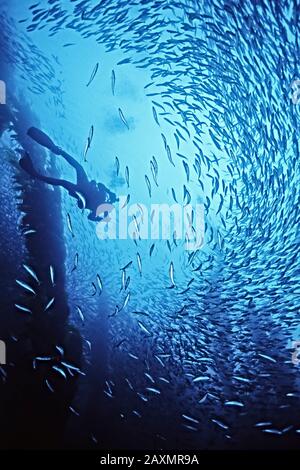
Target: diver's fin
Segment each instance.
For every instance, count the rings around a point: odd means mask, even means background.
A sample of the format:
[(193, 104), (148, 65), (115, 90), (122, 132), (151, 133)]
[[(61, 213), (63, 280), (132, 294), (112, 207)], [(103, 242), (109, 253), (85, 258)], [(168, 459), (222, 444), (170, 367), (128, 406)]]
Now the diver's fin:
[(60, 149), (56, 146), (50, 138), (49, 136), (48, 136), (42, 131), (34, 127), (32, 127), (28, 129), (27, 133), (34, 141), (43, 146), (47, 148), (51, 151), (56, 154), (60, 154)]

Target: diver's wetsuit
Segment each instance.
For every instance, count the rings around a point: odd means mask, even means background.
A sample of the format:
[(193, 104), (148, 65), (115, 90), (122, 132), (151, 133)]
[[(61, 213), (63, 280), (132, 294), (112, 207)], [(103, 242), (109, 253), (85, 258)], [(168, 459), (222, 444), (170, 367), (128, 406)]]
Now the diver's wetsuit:
[(60, 186), (66, 189), (72, 197), (76, 198), (80, 209), (86, 208), (91, 211), (88, 217), (89, 219), (94, 221), (101, 220), (101, 217), (97, 216), (97, 208), (102, 204), (112, 204), (118, 200), (115, 194), (113, 193), (101, 183), (97, 183), (94, 181), (89, 181), (85, 172), (81, 165), (76, 160), (58, 147), (55, 153), (62, 156), (76, 170), (77, 178), (77, 183), (72, 183), (66, 180), (46, 176), (38, 173), (33, 166), (30, 156), (26, 153), (19, 162), (21, 167), (28, 173), (35, 178), (39, 180), (54, 186)]

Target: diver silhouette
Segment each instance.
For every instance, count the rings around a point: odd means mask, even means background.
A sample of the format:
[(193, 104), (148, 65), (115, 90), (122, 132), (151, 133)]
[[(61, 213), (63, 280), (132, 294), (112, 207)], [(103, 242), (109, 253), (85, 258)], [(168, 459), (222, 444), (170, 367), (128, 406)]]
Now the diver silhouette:
[(112, 204), (119, 200), (114, 193), (109, 190), (106, 186), (93, 180), (90, 181), (81, 165), (75, 159), (53, 143), (51, 139), (43, 132), (37, 128), (31, 127), (27, 133), (34, 141), (45, 147), (55, 154), (61, 156), (76, 170), (77, 180), (76, 184), (63, 179), (54, 178), (39, 174), (34, 167), (31, 159), (28, 153), (25, 153), (19, 162), (20, 166), (30, 175), (34, 178), (53, 186), (60, 186), (64, 188), (68, 191), (69, 195), (77, 199), (77, 204), (80, 209), (86, 209), (90, 210), (90, 214), (88, 215), (88, 219), (94, 221), (99, 221), (103, 219), (97, 215), (97, 209), (100, 205), (107, 204)]

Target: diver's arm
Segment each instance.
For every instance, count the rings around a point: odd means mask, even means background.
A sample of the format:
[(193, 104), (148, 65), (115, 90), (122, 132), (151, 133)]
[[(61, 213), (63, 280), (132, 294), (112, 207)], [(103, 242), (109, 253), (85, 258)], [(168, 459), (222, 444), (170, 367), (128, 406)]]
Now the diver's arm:
[(95, 215), (95, 212), (93, 211), (92, 210), (88, 216), (88, 219), (95, 222), (95, 221), (100, 222), (105, 219), (102, 218), (104, 217), (102, 217)]
[(107, 201), (106, 202), (114, 204), (112, 203), (117, 202), (119, 201), (119, 198), (117, 198), (117, 195), (109, 190), (109, 189), (104, 186), (105, 188), (105, 190), (109, 197)]
[(118, 202), (119, 202), (119, 198), (116, 195), (116, 194), (109, 191), (109, 200), (111, 203)]

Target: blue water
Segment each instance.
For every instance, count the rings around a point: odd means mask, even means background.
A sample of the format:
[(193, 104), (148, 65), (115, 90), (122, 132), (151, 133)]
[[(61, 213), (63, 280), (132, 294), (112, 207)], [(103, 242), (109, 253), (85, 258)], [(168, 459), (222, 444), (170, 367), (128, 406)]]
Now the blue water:
[[(189, 190), (192, 205), (204, 203), (205, 243), (194, 255), (185, 249), (184, 241), (164, 240), (99, 240), (95, 223), (89, 221), (66, 191), (62, 190), (61, 216), (64, 224), (66, 287), (71, 324), (78, 328), (85, 342), (82, 370), (89, 370), (94, 341), (105, 366), (101, 371), (108, 383), (94, 392), (107, 405), (105, 419), (97, 409), (97, 398), (93, 404), (98, 425), (86, 419), (87, 397), (97, 375), (95, 368), (81, 379), (73, 404), (80, 416), (70, 415), (68, 429), (72, 439), (83, 439), (100, 448), (104, 433), (115, 434), (114, 447), (183, 448), (244, 448), (253, 438), (254, 446), (288, 445), (298, 439), (299, 370), (292, 360), (292, 342), (298, 340), (299, 286), (299, 104), (293, 102), (293, 83), (299, 79), (299, 22), (296, 17), (296, 2), (209, 2), (183, 1), (41, 2), (30, 10), (31, 1), (7, 1), (5, 16), (13, 19), (1, 48), (9, 69), (14, 91), (19, 100), (23, 97), (37, 121), (30, 124), (46, 131), (58, 145), (81, 162), (89, 178), (103, 183), (118, 195), (130, 196), (130, 204), (153, 204), (173, 204), (172, 187), (180, 204), (184, 204), (184, 184)], [(75, 171), (58, 156), (55, 164), (61, 177), (75, 182)], [(132, 265), (125, 271), (130, 280), (127, 290), (122, 289), (122, 267), (132, 260)], [(150, 162), (154, 155), (158, 164), (158, 187), (152, 178)], [(85, 162), (84, 149), (92, 124), (94, 136)], [(101, 294), (92, 295), (98, 273), (104, 287)], [(166, 137), (174, 163), (169, 162), (161, 134)], [(170, 289), (170, 263), (174, 266), (175, 288)], [(144, 175), (150, 177), (152, 194), (150, 199)], [(129, 293), (131, 297), (124, 309), (115, 313)], [(86, 86), (97, 63), (99, 68), (91, 84)], [(67, 225), (67, 213), (72, 218), (73, 237)], [(128, 129), (118, 114), (120, 107), (128, 124)], [(79, 305), (85, 318), (84, 326), (77, 311)], [(77, 253), (79, 267), (71, 273)], [(188, 180), (182, 161), (188, 165), (190, 175)], [(126, 165), (129, 171), (129, 188), (125, 180)], [(112, 70), (115, 74), (115, 89), (112, 93)], [(159, 126), (154, 119), (152, 107), (156, 109)], [(116, 156), (120, 163), (119, 176), (116, 171)], [(143, 263), (139, 273), (137, 254)], [(8, 132), (2, 137), (10, 145)], [(256, 428), (259, 422), (271, 423)], [(153, 255), (148, 254), (154, 242)]]

